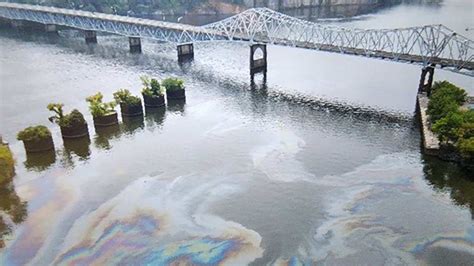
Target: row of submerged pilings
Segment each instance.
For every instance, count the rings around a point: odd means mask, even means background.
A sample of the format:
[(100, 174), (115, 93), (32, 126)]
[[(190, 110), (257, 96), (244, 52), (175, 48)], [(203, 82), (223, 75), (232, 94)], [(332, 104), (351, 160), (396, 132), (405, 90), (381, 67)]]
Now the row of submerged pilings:
[[(430, 130), (427, 114), (427, 108), (434, 78), (435, 65), (428, 65), (422, 68), (417, 97), (417, 114), (419, 118), (423, 150), (426, 154), (437, 156), (440, 148), (438, 137)], [(260, 43), (254, 43), (250, 45), (249, 68), (251, 77), (253, 82), (254, 75), (258, 73), (263, 73), (266, 80), (267, 65), (267, 48), (266, 44)], [(50, 24), (43, 24), (21, 20), (10, 20), (2, 19), (2, 22), (7, 24), (16, 29), (32, 28), (39, 29), (42, 27), (45, 33), (57, 35), (61, 26)], [(188, 62), (194, 60), (194, 47), (193, 43), (177, 44), (177, 58), (179, 63)], [(141, 38), (136, 36), (128, 36), (130, 53), (135, 54), (139, 54), (143, 52)], [(97, 32), (92, 30), (81, 30), (86, 44), (92, 46), (98, 44)], [(256, 53), (260, 50), (263, 56), (256, 59)]]

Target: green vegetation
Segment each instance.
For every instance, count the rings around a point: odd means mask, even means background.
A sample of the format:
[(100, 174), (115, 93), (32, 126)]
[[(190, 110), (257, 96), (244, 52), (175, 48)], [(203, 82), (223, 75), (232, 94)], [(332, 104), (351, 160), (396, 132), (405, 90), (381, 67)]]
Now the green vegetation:
[(433, 93), (430, 98), (428, 109), (428, 115), (430, 116), (430, 120), (433, 124), (451, 112), (456, 112), (459, 108), (467, 99), (467, 95), (466, 91), (446, 81), (440, 82), (435, 82), (433, 89)]
[(157, 96), (163, 96), (164, 94), (164, 89), (161, 87), (159, 82), (155, 79), (154, 78), (150, 79), (150, 78), (146, 76), (144, 76), (140, 77), (141, 80), (143, 85), (142, 94), (146, 95), (150, 97)]
[(17, 134), (17, 139), (21, 141), (38, 141), (51, 137), (51, 133), (49, 129), (47, 127), (40, 125), (36, 126), (28, 127), (21, 131)]
[(82, 114), (76, 109), (75, 109), (70, 113), (66, 115), (64, 115), (63, 110), (63, 106), (65, 105), (58, 103), (51, 103), (46, 107), (51, 111), (55, 113), (55, 115), (50, 117), (49, 118), (50, 122), (58, 124), (60, 127), (64, 127), (67, 128), (75, 125), (79, 125), (86, 124), (86, 122)]
[(63, 110), (64, 104), (56, 103), (49, 103), (47, 107), (48, 110), (54, 112), (55, 114), (55, 115), (48, 118), (50, 122), (57, 123), (58, 123), (64, 119), (64, 115)]
[(184, 85), (184, 81), (180, 79), (174, 78), (168, 78), (162, 81), (162, 85), (166, 88), (167, 91), (173, 91), (185, 89)]
[(461, 153), (462, 154), (466, 157), (469, 156), (473, 157), (474, 153), (474, 137), (472, 137), (465, 139), (461, 139), (459, 142), (459, 149)]
[(137, 97), (132, 95), (129, 90), (125, 89), (121, 89), (119, 90), (113, 94), (115, 101), (120, 104), (121, 103), (131, 106), (136, 106), (140, 104), (141, 102), (140, 98)]
[(27, 202), (22, 201), (15, 191), (15, 186), (11, 183), (15, 174), (15, 170), (14, 167), (15, 161), (8, 146), (0, 144), (0, 210), (2, 214), (0, 217), (0, 249), (5, 247), (6, 236), (12, 233), (16, 224), (18, 224), (24, 221), (27, 215)]
[(103, 95), (99, 92), (94, 95), (90, 96), (86, 98), (86, 101), (89, 102), (89, 108), (93, 117), (100, 117), (115, 112), (115, 108), (117, 104), (115, 101), (103, 103)]
[(435, 83), (428, 107), (428, 112), (432, 125), (432, 129), (438, 136), (442, 145), (455, 147), (468, 165), (474, 165), (474, 110), (464, 110), (460, 107), (467, 101), (467, 95), (466, 91), (446, 81)]
[(0, 143), (0, 184), (3, 184), (11, 180), (14, 174), (14, 160), (10, 150), (7, 145), (1, 145)]

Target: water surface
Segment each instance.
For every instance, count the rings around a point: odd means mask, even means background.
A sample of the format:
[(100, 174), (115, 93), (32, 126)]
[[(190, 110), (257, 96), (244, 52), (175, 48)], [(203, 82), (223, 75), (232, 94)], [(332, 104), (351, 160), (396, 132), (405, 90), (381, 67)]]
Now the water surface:
[[(87, 47), (74, 31), (62, 31), (59, 37), (49, 37), (37, 32), (18, 32), (2, 29), (0, 33), (1, 131), (16, 156), (16, 176), (13, 184), (2, 194), (3, 240), (5, 245), (0, 254), (2, 265), (139, 264), (163, 265), (181, 262), (200, 265), (231, 264), (235, 265), (323, 264), (334, 265), (375, 264), (399, 264), (461, 265), (474, 261), (473, 180), (456, 166), (423, 156), (420, 151), (420, 135), (414, 114), (416, 90), (420, 72), (419, 66), (283, 47), (269, 46), (269, 70), (265, 83), (261, 75), (251, 84), (248, 71), (248, 45), (240, 43), (197, 43), (194, 63), (177, 65), (175, 47), (145, 40), (143, 55), (128, 55), (127, 38), (113, 36), (99, 36), (99, 46)], [(122, 119), (119, 126), (100, 130), (94, 129), (84, 98), (100, 90), (109, 101), (117, 88), (127, 88), (137, 95), (141, 88), (139, 76), (144, 74), (162, 78), (174, 75), (184, 79), (187, 87), (187, 101), (169, 104), (165, 109), (147, 110), (144, 118)], [(48, 123), (46, 105), (50, 102), (64, 102), (67, 111), (76, 107), (85, 114), (89, 124), (90, 138), (74, 141), (63, 141), (57, 126)], [(46, 124), (53, 131), (56, 152), (26, 157), (21, 143), (15, 140), (16, 132), (32, 124)], [(390, 26), (388, 17), (404, 15), (406, 10), (396, 7), (360, 20), (333, 23), (354, 25)], [(435, 79), (450, 79), (472, 92), (472, 78), (436, 70)], [(411, 5), (403, 7), (422, 16), (426, 5)], [(462, 13), (456, 13), (467, 25), (471, 18)], [(440, 9), (451, 8), (458, 2), (447, 2)]]

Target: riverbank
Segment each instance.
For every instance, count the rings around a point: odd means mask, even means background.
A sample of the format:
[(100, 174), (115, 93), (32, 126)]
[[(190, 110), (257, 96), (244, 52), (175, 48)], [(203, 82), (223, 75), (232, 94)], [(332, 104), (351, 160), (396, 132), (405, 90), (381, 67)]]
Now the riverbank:
[(436, 156), (439, 155), (439, 148), (440, 150), (439, 140), (435, 133), (430, 129), (427, 112), (429, 101), (427, 94), (423, 92), (417, 95), (417, 109), (419, 113), (422, 140), (425, 154)]
[(426, 92), (420, 92), (417, 96), (417, 110), (422, 134), (423, 152), (428, 155), (436, 156), (443, 160), (459, 163), (462, 167), (470, 171), (473, 169), (474, 148), (473, 127), (474, 120), (473, 103), (473, 97), (468, 96), (466, 91), (446, 81), (434, 83), (431, 95)]

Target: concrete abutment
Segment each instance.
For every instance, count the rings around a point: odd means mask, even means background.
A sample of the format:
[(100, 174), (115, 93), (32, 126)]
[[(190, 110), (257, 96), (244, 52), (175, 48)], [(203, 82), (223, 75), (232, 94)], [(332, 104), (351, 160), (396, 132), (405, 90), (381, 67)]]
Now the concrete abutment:
[(86, 44), (97, 44), (97, 35), (96, 31), (89, 30), (85, 30), (84, 33), (85, 40)]
[(182, 62), (192, 60), (194, 59), (194, 50), (193, 43), (188, 43), (184, 44), (181, 44), (177, 46), (178, 60), (180, 62)]
[(138, 37), (129, 37), (130, 53), (137, 54), (142, 53), (141, 39)]
[[(252, 44), (250, 47), (250, 74), (253, 75), (260, 72), (266, 73), (267, 69), (267, 49), (266, 44)], [(261, 58), (255, 58), (255, 54), (259, 49), (263, 53), (263, 57)]]
[(428, 65), (430, 66), (423, 67), (420, 79), (420, 81), (418, 89), (418, 93), (426, 92), (428, 97), (429, 96), (430, 96), (434, 78), (434, 71), (435, 65)]

